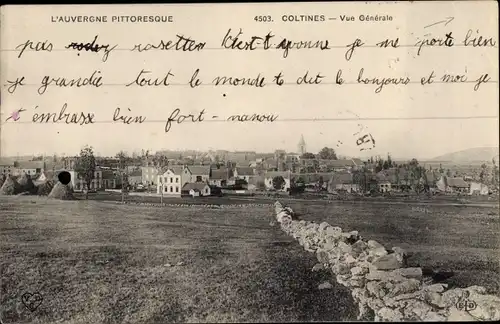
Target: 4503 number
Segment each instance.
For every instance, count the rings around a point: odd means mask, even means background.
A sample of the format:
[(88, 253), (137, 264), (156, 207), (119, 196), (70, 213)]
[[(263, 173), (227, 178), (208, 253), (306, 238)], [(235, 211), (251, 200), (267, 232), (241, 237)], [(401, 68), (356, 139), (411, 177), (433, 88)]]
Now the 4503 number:
[(273, 20), (271, 16), (269, 15), (265, 16), (255, 16), (254, 20), (257, 22), (272, 22)]

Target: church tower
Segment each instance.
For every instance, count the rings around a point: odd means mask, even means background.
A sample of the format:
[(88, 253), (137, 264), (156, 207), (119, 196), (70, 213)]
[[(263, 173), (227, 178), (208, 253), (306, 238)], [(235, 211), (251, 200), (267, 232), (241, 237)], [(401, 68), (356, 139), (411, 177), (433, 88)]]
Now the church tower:
[(303, 135), (301, 135), (301, 138), (298, 145), (298, 149), (300, 154), (303, 155), (305, 152), (306, 154), (306, 145)]

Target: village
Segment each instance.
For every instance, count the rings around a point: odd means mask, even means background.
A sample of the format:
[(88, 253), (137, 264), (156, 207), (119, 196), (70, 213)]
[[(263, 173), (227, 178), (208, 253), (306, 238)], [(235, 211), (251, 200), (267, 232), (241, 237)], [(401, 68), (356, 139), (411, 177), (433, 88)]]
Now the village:
[(489, 195), (498, 193), (498, 168), (495, 160), (472, 164), (458, 164), (448, 161), (393, 161), (390, 155), (384, 158), (372, 157), (363, 161), (358, 158), (346, 158), (337, 155), (334, 149), (326, 147), (316, 154), (307, 152), (305, 141), (301, 136), (298, 146), (298, 153), (289, 153), (283, 150), (277, 150), (273, 153), (215, 151), (203, 152), (179, 152), (167, 151), (151, 154), (147, 151), (129, 156), (124, 152), (119, 152), (113, 157), (95, 157), (94, 175), (88, 187), (85, 178), (75, 169), (80, 156), (62, 157), (35, 157), (27, 161), (0, 161), (0, 180), (3, 184), (8, 176), (12, 179), (27, 178), (37, 187), (43, 188), (45, 183), (57, 183), (60, 172), (70, 173), (69, 187), (75, 192), (88, 191), (92, 192), (109, 191), (126, 192), (130, 194), (169, 197), (181, 197), (216, 196), (236, 194), (247, 195), (272, 193), (290, 195), (310, 194), (395, 195), (399, 193), (409, 195)]

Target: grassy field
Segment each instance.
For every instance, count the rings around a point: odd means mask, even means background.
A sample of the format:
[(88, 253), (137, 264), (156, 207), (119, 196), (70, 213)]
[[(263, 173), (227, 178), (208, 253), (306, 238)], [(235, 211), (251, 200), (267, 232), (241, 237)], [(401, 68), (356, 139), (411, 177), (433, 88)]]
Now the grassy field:
[[(304, 251), (300, 245), (277, 228), (269, 225), (273, 212), (272, 207), (247, 207), (218, 210), (198, 208), (151, 208), (94, 201), (61, 202), (32, 197), (0, 197), (1, 281), (2, 323), (114, 323), (319, 321), (354, 320), (357, 313), (348, 290), (330, 281), (335, 286), (330, 290), (318, 290), (317, 285), (331, 278), (327, 273), (314, 273), (309, 271), (316, 262), (313, 254)], [(397, 205), (343, 202), (289, 201), (289, 205), (304, 219), (340, 226), (345, 230), (358, 230), (364, 238), (377, 240), (388, 247), (401, 246), (411, 253), (410, 265), (455, 271), (455, 275), (446, 281), (455, 286), (483, 285), (491, 292), (500, 295), (499, 255), (500, 222), (498, 208), (481, 207), (427, 206)], [(21, 294), (28, 292), (40, 292), (44, 298), (42, 305), (32, 314), (21, 304)], [(206, 203), (253, 203), (247, 200), (205, 198)]]
[(290, 202), (289, 205), (298, 213), (300, 218), (318, 222), (325, 221), (333, 225), (342, 227), (345, 231), (356, 230), (366, 239), (374, 239), (389, 248), (399, 246), (410, 252), (409, 265), (427, 267), (437, 270), (452, 271), (456, 274), (444, 282), (461, 287), (473, 285), (485, 286), (490, 292), (500, 296), (500, 221), (498, 208), (458, 206), (423, 206), (358, 203), (341, 203), (331, 204), (315, 202)]
[[(281, 200), (285, 202), (299, 199), (306, 202), (310, 201), (319, 202), (328, 201), (317, 196), (311, 195), (306, 197), (302, 195), (296, 196), (266, 197), (262, 195), (247, 196), (226, 195), (222, 197), (217, 197), (213, 196), (192, 198), (188, 197), (171, 197), (165, 196), (162, 201), (166, 204), (241, 204), (257, 203), (266, 204), (273, 203), (277, 200)], [(417, 198), (413, 197), (408, 198), (394, 197), (389, 198), (379, 197), (355, 197), (350, 200), (354, 203), (383, 204), (393, 203), (414, 204), (412, 203), (420, 204), (424, 203), (433, 204), (455, 204), (459, 203), (459, 197), (443, 196), (437, 196), (432, 199), (426, 199), (426, 197)], [(90, 193), (88, 198), (91, 200), (104, 201), (121, 201), (122, 197), (121, 193), (106, 191), (107, 192)], [(498, 198), (487, 196), (468, 196), (461, 198), (466, 200), (469, 204), (490, 205), (498, 206)], [(132, 202), (160, 203), (161, 200), (159, 196), (152, 196), (130, 195), (125, 197), (125, 200)], [(79, 199), (85, 199), (85, 195), (80, 192), (74, 194)], [(332, 200), (332, 202), (341, 202), (338, 200)]]
[[(183, 322), (232, 322), (331, 321), (354, 320), (357, 312), (349, 292), (333, 282), (333, 290), (318, 290), (317, 285), (331, 278), (327, 273), (310, 272), (316, 259), (279, 229), (269, 225), (273, 212), (272, 208), (239, 208), (207, 211), (202, 208), (148, 208), (93, 201), (53, 201), (33, 197), (0, 197), (1, 287), (1, 318), (4, 323), (156, 323)], [(32, 313), (21, 304), (21, 295), (26, 292), (38, 292), (44, 297), (41, 306)]]

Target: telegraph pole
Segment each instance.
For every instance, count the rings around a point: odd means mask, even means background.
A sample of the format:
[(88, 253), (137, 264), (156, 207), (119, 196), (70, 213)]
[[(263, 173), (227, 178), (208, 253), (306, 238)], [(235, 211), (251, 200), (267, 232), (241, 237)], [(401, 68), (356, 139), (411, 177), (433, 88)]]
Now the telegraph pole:
[(121, 181), (122, 191), (121, 189), (122, 195), (121, 194), (122, 203), (124, 203), (124, 189), (125, 191), (124, 184), (124, 179), (123, 162), (123, 158), (124, 157), (120, 156), (120, 165)]
[(160, 188), (161, 192), (161, 204), (163, 207), (163, 198), (164, 184), (162, 180)]

